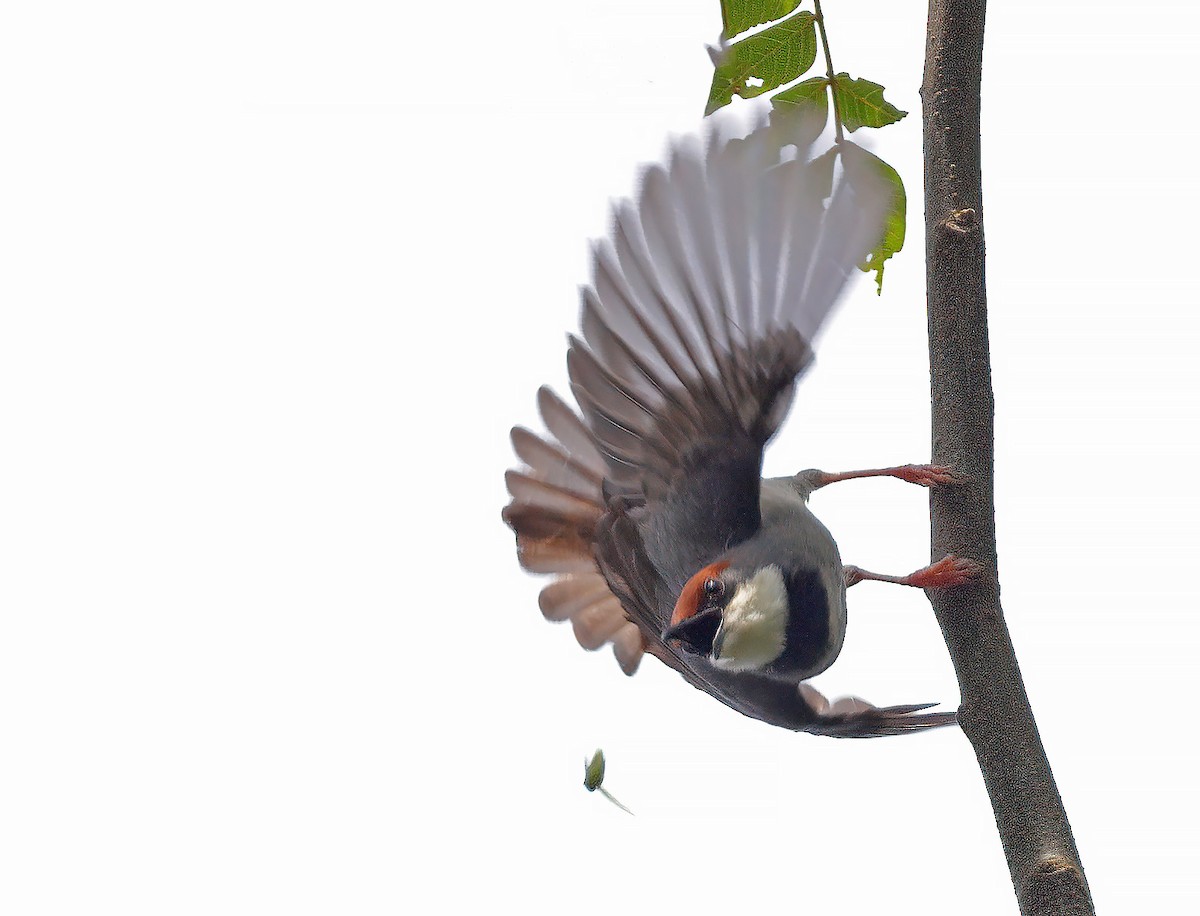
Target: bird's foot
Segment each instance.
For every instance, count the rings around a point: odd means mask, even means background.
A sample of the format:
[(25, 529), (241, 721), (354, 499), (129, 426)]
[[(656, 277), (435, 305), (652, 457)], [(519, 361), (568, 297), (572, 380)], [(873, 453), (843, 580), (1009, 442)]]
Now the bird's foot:
[(983, 568), (975, 561), (953, 555), (949, 555), (934, 563), (905, 577), (904, 584), (920, 588), (942, 588), (960, 586), (978, 578)]
[(964, 478), (954, 472), (951, 467), (940, 465), (914, 465), (910, 464), (889, 469), (890, 475), (913, 484), (930, 488), (944, 486), (960, 484), (964, 482)]

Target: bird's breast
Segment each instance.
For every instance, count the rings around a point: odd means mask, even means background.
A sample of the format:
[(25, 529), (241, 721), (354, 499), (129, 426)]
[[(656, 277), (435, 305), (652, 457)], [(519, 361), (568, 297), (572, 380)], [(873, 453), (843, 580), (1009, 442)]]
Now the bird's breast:
[(784, 652), (773, 665), (779, 674), (798, 680), (813, 676), (829, 666), (840, 652), (844, 640), (847, 620), (844, 575), (839, 550), (831, 533), (812, 512), (787, 478), (763, 480), (761, 503), (764, 526), (757, 536), (764, 554), (771, 555), (787, 571), (791, 610)]

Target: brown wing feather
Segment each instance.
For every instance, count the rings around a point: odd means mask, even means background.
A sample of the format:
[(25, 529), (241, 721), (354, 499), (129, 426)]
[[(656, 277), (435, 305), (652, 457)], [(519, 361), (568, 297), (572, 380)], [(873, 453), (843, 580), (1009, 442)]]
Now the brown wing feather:
[(575, 614), (609, 596), (611, 592), (602, 576), (597, 573), (583, 573), (578, 575), (558, 578), (545, 586), (539, 596), (539, 605), (544, 616), (549, 620), (557, 622), (568, 620)]
[(591, 651), (611, 641), (619, 665), (628, 675), (634, 672), (644, 651), (639, 630), (628, 631), (629, 622), (623, 608), (599, 572), (592, 554), (596, 529), (605, 512), (602, 474), (604, 463), (591, 434), (571, 409), (546, 387), (539, 392), (538, 403), (551, 437), (544, 439), (519, 426), (512, 431), (513, 448), (527, 466), (521, 471), (507, 471), (506, 481), (512, 500), (502, 513), (503, 520), (516, 532), (519, 563), (530, 572), (560, 574), (542, 589), (538, 602), (546, 619), (556, 621), (570, 620), (578, 643)]

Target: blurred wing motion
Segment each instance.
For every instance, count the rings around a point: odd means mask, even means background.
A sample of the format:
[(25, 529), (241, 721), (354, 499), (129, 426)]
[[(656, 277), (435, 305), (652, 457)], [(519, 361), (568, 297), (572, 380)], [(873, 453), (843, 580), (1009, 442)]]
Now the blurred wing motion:
[(590, 650), (609, 642), (627, 675), (649, 651), (697, 686), (741, 712), (786, 727), (839, 735), (880, 735), (945, 723), (947, 713), (912, 715), (923, 706), (879, 709), (861, 701), (816, 702), (816, 690), (693, 666), (660, 639), (675, 599), (688, 575), (730, 546), (752, 536), (760, 526), (759, 492), (763, 449), (788, 412), (797, 379), (812, 359), (811, 342), (855, 268), (878, 239), (890, 193), (865, 152), (849, 143), (810, 159), (811, 124), (792, 120), (759, 126), (743, 139), (714, 128), (705, 145), (693, 137), (674, 143), (666, 164), (646, 170), (637, 202), (621, 201), (614, 208), (611, 238), (593, 245), (593, 285), (582, 291), (581, 338), (571, 337), (568, 358), (572, 390), (583, 412), (583, 420), (544, 387), (538, 403), (549, 434), (545, 439), (519, 427), (512, 432), (514, 448), (526, 466), (506, 477), (512, 500), (503, 517), (516, 530), (520, 563), (530, 571), (557, 575), (540, 593), (541, 611), (551, 620), (571, 620), (579, 643)]
[(582, 291), (582, 340), (572, 337), (568, 357), (572, 389), (605, 462), (606, 492), (648, 502), (649, 549), (667, 544), (681, 568), (665, 573), (683, 575), (699, 568), (698, 562), (753, 534), (759, 527), (759, 489), (763, 447), (778, 429), (792, 401), (796, 379), (812, 359), (811, 342), (850, 275), (878, 237), (888, 192), (856, 146), (808, 160), (808, 149), (785, 146), (803, 123), (791, 121), (759, 128), (744, 139), (725, 139), (714, 129), (705, 150), (694, 137), (674, 144), (666, 165), (647, 169), (637, 204), (625, 200), (615, 205), (611, 239), (594, 244), (593, 286)]

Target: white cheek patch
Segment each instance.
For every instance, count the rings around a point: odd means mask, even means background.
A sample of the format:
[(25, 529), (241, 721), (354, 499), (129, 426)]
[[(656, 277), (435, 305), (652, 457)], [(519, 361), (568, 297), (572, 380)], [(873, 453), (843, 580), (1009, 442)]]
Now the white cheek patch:
[(789, 609), (788, 596), (781, 570), (778, 566), (772, 565), (763, 568), (739, 586), (724, 609), (712, 660), (717, 668), (734, 671), (761, 668), (780, 656), (785, 648), (785, 635)]

